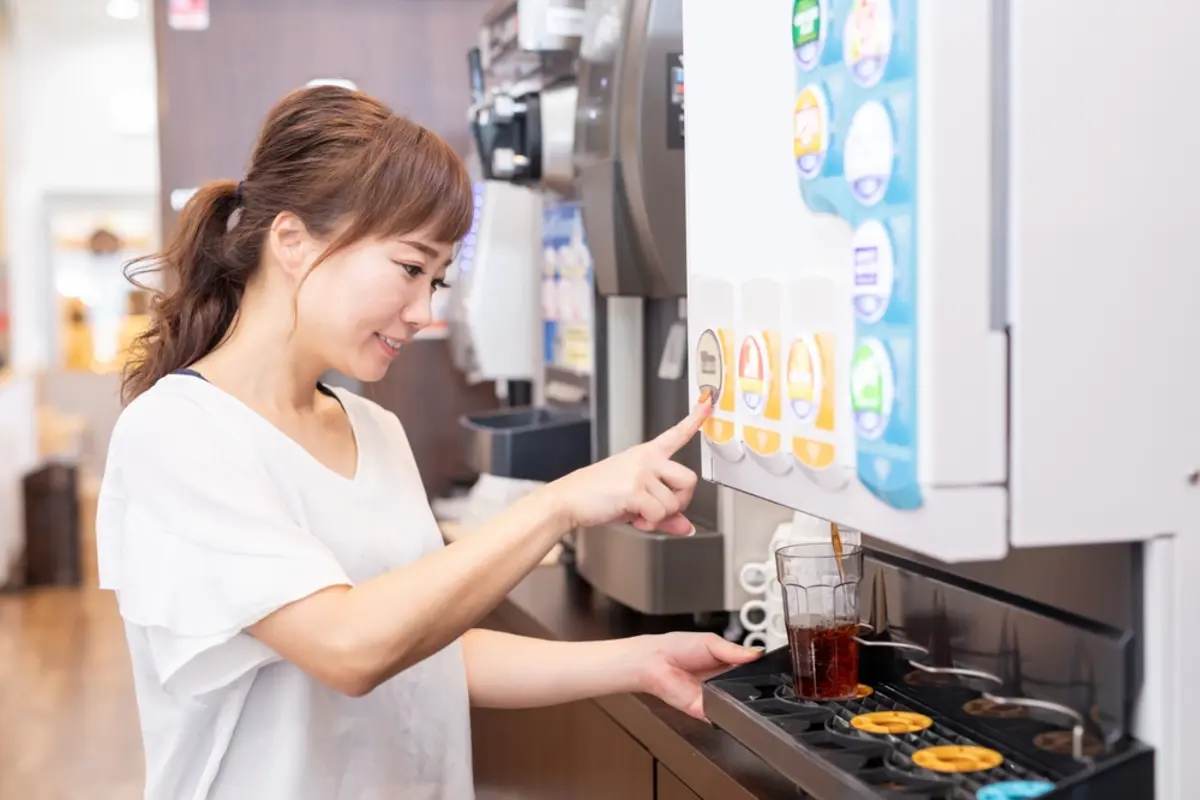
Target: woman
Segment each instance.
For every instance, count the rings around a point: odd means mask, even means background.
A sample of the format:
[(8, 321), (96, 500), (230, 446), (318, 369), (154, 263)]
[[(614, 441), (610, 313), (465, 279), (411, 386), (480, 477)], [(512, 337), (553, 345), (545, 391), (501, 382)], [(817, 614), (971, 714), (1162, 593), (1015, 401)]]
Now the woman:
[(642, 529), (686, 535), (694, 530), (682, 514), (697, 477), (669, 458), (692, 437), (709, 411), (707, 402), (663, 436), (538, 489), (459, 543), (444, 548), (404, 432), (396, 417), (353, 394), (318, 383), (330, 368), (368, 382), (380, 379), (403, 345), (430, 320), (430, 300), (473, 216), (472, 190), (463, 164), (443, 141), (360, 93), (322, 86), (285, 97), (266, 119), (244, 182), (211, 182), (189, 200), (167, 249), (149, 263), (174, 275), (173, 289), (159, 301), (125, 384), (128, 404), (114, 432), (100, 501), (98, 533), (103, 585), (115, 591), (126, 627), (145, 744), (148, 799), (472, 798), (468, 706), (530, 707), (625, 691), (647, 691), (696, 716), (702, 716), (698, 678), (758, 654), (710, 635), (679, 634), (587, 643), (556, 643), (471, 629), (539, 562), (568, 529), (627, 518)]

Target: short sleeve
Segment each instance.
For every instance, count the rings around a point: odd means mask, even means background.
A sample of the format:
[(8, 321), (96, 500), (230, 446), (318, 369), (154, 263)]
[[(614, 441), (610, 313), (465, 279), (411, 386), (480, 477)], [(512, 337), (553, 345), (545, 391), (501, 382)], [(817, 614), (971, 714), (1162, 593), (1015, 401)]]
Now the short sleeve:
[(185, 394), (170, 394), (157, 387), (130, 405), (115, 428), (96, 522), (102, 587), (114, 590), (123, 619), (145, 630), (155, 671), (164, 689), (173, 695), (196, 696), (227, 686), (250, 672), (279, 658), (269, 647), (246, 633), (247, 628), (280, 608), (330, 586), (352, 584), (333, 554), (297, 521), (247, 439)]

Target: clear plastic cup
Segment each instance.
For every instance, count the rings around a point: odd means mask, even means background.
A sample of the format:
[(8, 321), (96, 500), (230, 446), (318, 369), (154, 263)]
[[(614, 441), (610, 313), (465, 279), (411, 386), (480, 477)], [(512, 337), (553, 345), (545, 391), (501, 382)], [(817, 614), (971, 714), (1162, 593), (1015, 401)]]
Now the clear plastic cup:
[(822, 701), (851, 699), (856, 696), (859, 679), (859, 646), (857, 641), (859, 618), (859, 591), (863, 568), (863, 551), (859, 545), (844, 544), (839, 558), (831, 542), (791, 544), (775, 552), (778, 579), (782, 589), (785, 621), (793, 670), (794, 692), (798, 698)]

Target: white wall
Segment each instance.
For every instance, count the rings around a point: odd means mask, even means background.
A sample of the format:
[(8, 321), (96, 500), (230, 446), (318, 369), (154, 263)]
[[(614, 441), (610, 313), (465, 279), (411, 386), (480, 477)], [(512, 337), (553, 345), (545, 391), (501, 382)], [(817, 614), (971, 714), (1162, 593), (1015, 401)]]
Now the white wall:
[(158, 152), (153, 110), (156, 81), (151, 2), (144, 0), (142, 16), (130, 22), (108, 18), (104, 0), (8, 0), (10, 15), (4, 58), (5, 176), (7, 184), (4, 207), (9, 260), (12, 360), (15, 367), (41, 367), (51, 362), (53, 283), (49, 265), (46, 205), (47, 197), (144, 195), (158, 193)]

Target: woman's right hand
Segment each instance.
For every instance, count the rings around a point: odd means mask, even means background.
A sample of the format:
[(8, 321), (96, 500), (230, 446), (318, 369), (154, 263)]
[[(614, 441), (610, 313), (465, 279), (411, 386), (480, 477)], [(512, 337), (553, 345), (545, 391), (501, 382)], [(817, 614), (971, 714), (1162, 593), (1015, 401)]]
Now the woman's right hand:
[(704, 396), (687, 417), (654, 439), (572, 473), (546, 487), (556, 493), (572, 528), (596, 526), (617, 521), (625, 521), (646, 532), (658, 531), (685, 536), (694, 533), (694, 527), (682, 513), (691, 500), (698, 477), (692, 470), (672, 460), (672, 456), (690, 441), (711, 413), (712, 405), (709, 396)]

